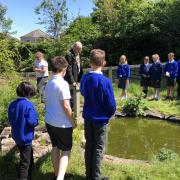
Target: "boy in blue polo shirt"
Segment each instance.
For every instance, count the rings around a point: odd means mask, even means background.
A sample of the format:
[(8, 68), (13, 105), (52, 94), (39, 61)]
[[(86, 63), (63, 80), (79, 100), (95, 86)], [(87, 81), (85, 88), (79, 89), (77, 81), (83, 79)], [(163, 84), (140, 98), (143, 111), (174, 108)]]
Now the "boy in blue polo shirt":
[(168, 99), (173, 100), (174, 96), (174, 92), (175, 80), (177, 76), (178, 70), (178, 65), (176, 61), (174, 59), (175, 56), (174, 53), (173, 54), (172, 52), (168, 54), (168, 62), (165, 64), (164, 71), (167, 81), (167, 87), (168, 85), (167, 91), (167, 95), (166, 99)]
[(11, 127), (12, 138), (13, 138), (17, 145), (20, 152), (20, 162), (18, 174), (18, 179), (22, 180), (26, 180), (30, 178), (31, 178), (31, 172), (33, 164), (33, 158), (32, 141), (34, 138), (34, 129), (38, 124), (38, 117), (34, 107), (33, 103), (29, 101), (29, 97), (30, 98), (35, 95), (35, 89), (33, 85), (28, 82), (23, 82), (21, 83), (20, 83), (16, 90), (16, 92), (19, 97), (9, 105), (8, 112), (8, 117)]
[(84, 97), (83, 117), (85, 120), (84, 129), (85, 127), (85, 137), (86, 141), (85, 150), (86, 180), (104, 180), (109, 179), (106, 177), (101, 178), (100, 167), (101, 162), (103, 155), (104, 148), (106, 139), (106, 133), (108, 121), (115, 112), (116, 108), (116, 104), (114, 96), (113, 88), (110, 80), (104, 76), (101, 71), (103, 66), (105, 65), (105, 51), (98, 49), (93, 49), (90, 54), (90, 62), (92, 70), (82, 77), (80, 89), (81, 93)]

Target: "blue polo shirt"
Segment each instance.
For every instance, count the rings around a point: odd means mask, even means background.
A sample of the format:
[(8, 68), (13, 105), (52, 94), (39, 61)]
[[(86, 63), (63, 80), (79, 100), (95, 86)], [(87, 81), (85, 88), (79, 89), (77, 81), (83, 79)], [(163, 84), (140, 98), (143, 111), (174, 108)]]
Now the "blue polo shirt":
[(91, 121), (95, 123), (108, 123), (108, 121), (115, 112), (116, 110), (116, 103), (115, 101), (113, 88), (110, 80), (104, 76), (101, 72), (93, 71), (91, 71), (82, 77), (80, 89), (81, 93), (84, 97), (83, 117), (86, 121)]
[(34, 127), (38, 125), (38, 116), (35, 110), (33, 103), (31, 102), (26, 98), (19, 98), (14, 101), (10, 103), (8, 110), (8, 117), (10, 124), (12, 128), (12, 137), (15, 141), (17, 145), (22, 146), (28, 145), (32, 144), (32, 141), (34, 137)]

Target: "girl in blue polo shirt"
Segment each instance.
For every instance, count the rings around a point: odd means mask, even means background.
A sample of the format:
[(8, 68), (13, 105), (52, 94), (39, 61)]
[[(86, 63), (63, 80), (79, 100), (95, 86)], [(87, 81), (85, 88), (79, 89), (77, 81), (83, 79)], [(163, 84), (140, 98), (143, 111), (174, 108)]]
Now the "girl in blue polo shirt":
[(29, 101), (29, 97), (30, 98), (35, 95), (35, 89), (33, 85), (28, 82), (21, 82), (18, 87), (17, 86), (16, 92), (19, 97), (9, 105), (8, 112), (8, 117), (11, 127), (12, 138), (13, 138), (20, 152), (20, 163), (18, 175), (18, 179), (22, 180), (31, 178), (31, 172), (33, 164), (33, 158), (32, 141), (34, 138), (34, 129), (38, 124), (38, 117), (34, 107), (33, 103)]
[(153, 56), (152, 54), (153, 63), (150, 69), (150, 76), (151, 84), (154, 89), (154, 94), (153, 99), (155, 100), (159, 100), (160, 96), (161, 81), (163, 68), (162, 69), (162, 64), (161, 64), (159, 55), (158, 54), (154, 54)]
[(118, 88), (121, 88), (122, 90), (122, 94), (120, 100), (123, 100), (125, 97), (127, 100), (128, 96), (128, 89), (129, 85), (130, 71), (130, 66), (128, 65), (127, 58), (125, 55), (122, 55), (120, 58), (120, 59), (117, 71), (117, 78), (119, 79)]
[(143, 88), (143, 90), (142, 90), (145, 95), (144, 94), (144, 98), (146, 98), (148, 93), (148, 87), (150, 84), (150, 75), (149, 71), (150, 71), (151, 64), (149, 64), (149, 57), (147, 56), (145, 56), (143, 60), (143, 64), (140, 65), (140, 71), (141, 81), (141, 85)]
[(168, 63), (167, 61), (164, 68), (164, 72), (167, 80), (167, 95), (166, 99), (168, 99), (173, 100), (174, 96), (174, 92), (175, 80), (176, 76), (177, 78), (178, 69), (178, 65), (176, 61), (174, 59), (175, 56), (174, 53), (172, 53), (172, 52), (168, 54)]

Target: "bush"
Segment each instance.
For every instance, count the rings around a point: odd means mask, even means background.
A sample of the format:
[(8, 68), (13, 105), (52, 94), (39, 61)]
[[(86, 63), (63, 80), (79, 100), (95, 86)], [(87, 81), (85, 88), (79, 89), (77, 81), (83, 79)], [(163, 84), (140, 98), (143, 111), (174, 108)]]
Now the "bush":
[(0, 105), (1, 103), (0, 110), (0, 128), (4, 127), (4, 125), (8, 123), (7, 110), (10, 102), (15, 99), (16, 95), (16, 91), (15, 90), (17, 86), (21, 80), (21, 79), (16, 73), (12, 71), (12, 72), (7, 74), (7, 73), (0, 77), (1, 80), (2, 78), (5, 82), (5, 83), (2, 87), (1, 85), (0, 92), (1, 96), (0, 97)]
[(157, 153), (154, 158), (159, 161), (176, 160), (174, 159), (176, 159), (180, 156), (179, 155), (171, 150), (169, 149), (163, 148), (161, 149), (157, 152)]
[(123, 113), (127, 114), (129, 116), (139, 116), (144, 114), (144, 111), (145, 107), (144, 102), (141, 97), (142, 96), (138, 96), (138, 97), (129, 98), (126, 102), (122, 109)]

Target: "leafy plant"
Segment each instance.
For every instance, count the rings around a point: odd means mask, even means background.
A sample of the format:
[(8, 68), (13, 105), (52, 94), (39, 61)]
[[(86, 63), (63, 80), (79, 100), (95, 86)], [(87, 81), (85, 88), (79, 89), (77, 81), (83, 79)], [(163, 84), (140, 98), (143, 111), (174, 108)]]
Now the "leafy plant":
[(144, 101), (143, 101), (141, 96), (139, 96), (137, 97), (129, 98), (125, 103), (125, 104), (122, 109), (123, 113), (124, 113), (130, 116), (139, 116), (144, 114), (144, 112), (145, 106)]
[(171, 150), (169, 149), (163, 148), (159, 150), (155, 156), (155, 159), (159, 161), (160, 161), (175, 160), (176, 159), (180, 156), (179, 155)]

